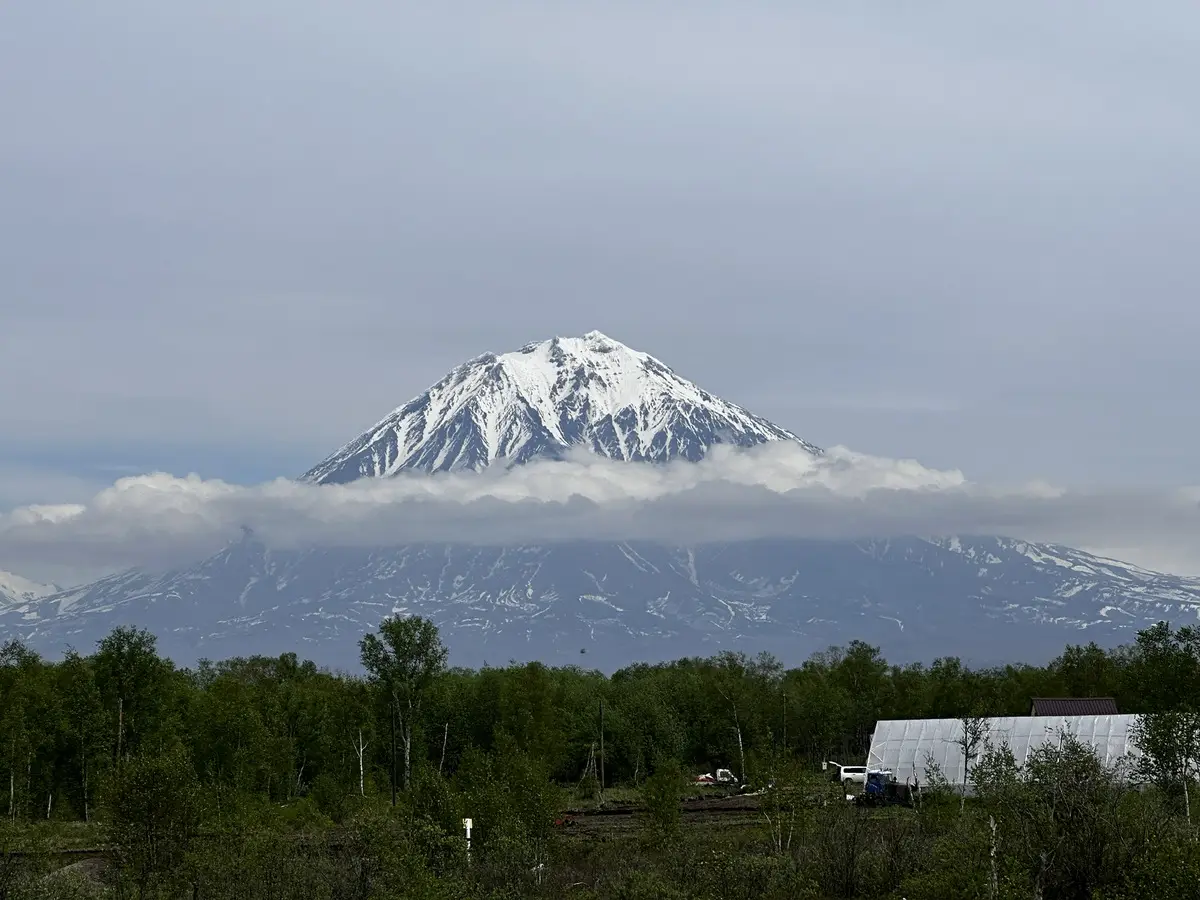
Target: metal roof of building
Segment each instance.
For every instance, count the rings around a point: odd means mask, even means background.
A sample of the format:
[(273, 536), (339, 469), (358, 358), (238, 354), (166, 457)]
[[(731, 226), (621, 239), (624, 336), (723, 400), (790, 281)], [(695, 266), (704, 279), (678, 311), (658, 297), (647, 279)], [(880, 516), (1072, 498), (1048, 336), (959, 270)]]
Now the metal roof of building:
[(1078, 698), (1049, 698), (1033, 697), (1031, 716), (1067, 716), (1118, 715), (1118, 709), (1114, 699), (1110, 697)]

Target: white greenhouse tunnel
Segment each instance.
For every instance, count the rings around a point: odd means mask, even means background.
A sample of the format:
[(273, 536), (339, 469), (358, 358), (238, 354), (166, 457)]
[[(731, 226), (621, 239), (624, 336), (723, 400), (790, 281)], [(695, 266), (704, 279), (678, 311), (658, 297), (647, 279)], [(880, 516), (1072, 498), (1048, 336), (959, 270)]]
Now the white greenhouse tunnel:
[[(898, 782), (928, 784), (930, 775), (928, 762), (932, 760), (950, 785), (961, 786), (967, 780), (961, 743), (965, 729), (962, 719), (882, 720), (876, 725), (867, 762), (868, 768), (890, 770)], [(1024, 765), (1031, 752), (1047, 743), (1056, 744), (1068, 733), (1092, 748), (1105, 765), (1114, 765), (1124, 759), (1130, 762), (1141, 755), (1133, 743), (1133, 731), (1139, 715), (1119, 715), (997, 717), (986, 719), (980, 752), (987, 742), (996, 747), (1007, 744), (1019, 765)]]

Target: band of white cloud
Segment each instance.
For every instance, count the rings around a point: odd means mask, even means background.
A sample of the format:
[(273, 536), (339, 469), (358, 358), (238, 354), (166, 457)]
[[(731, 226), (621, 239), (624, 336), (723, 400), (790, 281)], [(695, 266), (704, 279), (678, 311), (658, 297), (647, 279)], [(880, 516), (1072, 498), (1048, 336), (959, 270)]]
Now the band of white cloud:
[(736, 539), (880, 537), (898, 535), (1001, 534), (1123, 554), (1131, 561), (1192, 573), (1200, 570), (1200, 493), (1195, 490), (1072, 492), (1037, 483), (1005, 488), (971, 483), (959, 471), (930, 469), (910, 460), (892, 460), (835, 448), (818, 458), (788, 443), (773, 443), (747, 450), (718, 447), (701, 463), (627, 464), (588, 454), (479, 473), (421, 475), (320, 486), (279, 479), (252, 487), (158, 473), (120, 479), (84, 505), (24, 506), (0, 516), (0, 568), (30, 571), (48, 566), (110, 571), (130, 566), (163, 567), (196, 561), (237, 539), (247, 528), (272, 547), (383, 546), (417, 542), (461, 542), (493, 545), (587, 539), (649, 540), (683, 544)]

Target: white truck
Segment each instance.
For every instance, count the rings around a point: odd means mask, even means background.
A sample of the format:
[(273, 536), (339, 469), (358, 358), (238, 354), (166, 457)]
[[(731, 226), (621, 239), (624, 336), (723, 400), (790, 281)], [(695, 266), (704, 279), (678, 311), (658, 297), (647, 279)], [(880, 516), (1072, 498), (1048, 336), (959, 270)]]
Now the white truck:
[(830, 780), (834, 782), (840, 782), (846, 791), (850, 791), (854, 785), (866, 786), (868, 767), (864, 766), (843, 765), (839, 763), (830, 761), (825, 766), (830, 772)]

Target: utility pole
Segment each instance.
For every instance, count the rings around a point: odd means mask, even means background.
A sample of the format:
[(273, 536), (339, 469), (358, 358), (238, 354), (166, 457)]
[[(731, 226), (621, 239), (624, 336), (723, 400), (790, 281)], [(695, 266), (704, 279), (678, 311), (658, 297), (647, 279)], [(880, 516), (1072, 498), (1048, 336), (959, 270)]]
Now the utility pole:
[(604, 703), (602, 698), (599, 706), (600, 720), (600, 791), (602, 801), (605, 783), (605, 761), (604, 738)]
[(396, 806), (396, 702), (392, 701), (388, 705), (391, 721), (391, 805)]

